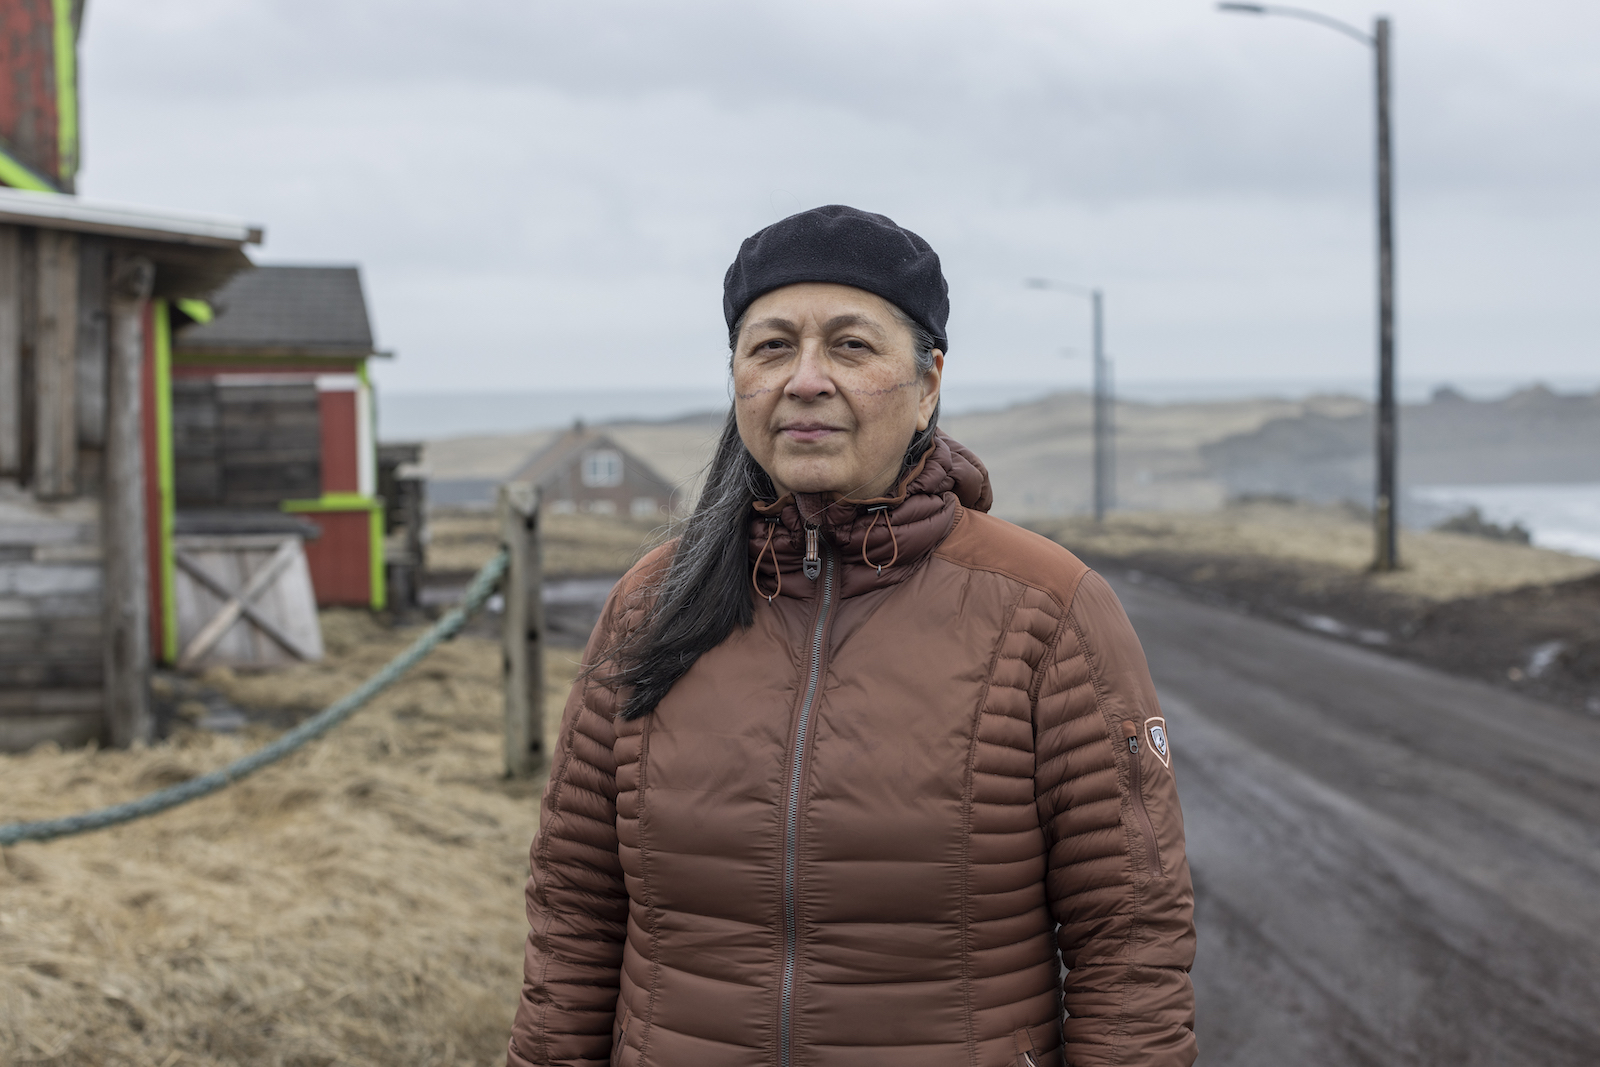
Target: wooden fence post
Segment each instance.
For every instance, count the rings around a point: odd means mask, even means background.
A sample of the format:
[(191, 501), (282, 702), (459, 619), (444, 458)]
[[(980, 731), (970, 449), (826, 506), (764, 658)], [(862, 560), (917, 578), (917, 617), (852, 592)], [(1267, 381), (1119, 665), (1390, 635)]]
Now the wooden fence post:
[(508, 483), (499, 487), (498, 503), (503, 543), (509, 551), (509, 566), (501, 587), (504, 603), (502, 622), (505, 720), (504, 750), (507, 777), (528, 777), (544, 768), (544, 707), (542, 565), (539, 527), (539, 499), (536, 487), (523, 483)]
[(147, 550), (142, 405), (142, 372), (145, 346), (144, 315), (154, 279), (154, 265), (143, 257), (119, 257), (112, 266), (105, 472), (101, 530), (103, 561), (103, 627), (105, 716), (110, 742), (118, 748), (153, 739), (154, 729), (148, 690), (151, 661), (149, 576)]

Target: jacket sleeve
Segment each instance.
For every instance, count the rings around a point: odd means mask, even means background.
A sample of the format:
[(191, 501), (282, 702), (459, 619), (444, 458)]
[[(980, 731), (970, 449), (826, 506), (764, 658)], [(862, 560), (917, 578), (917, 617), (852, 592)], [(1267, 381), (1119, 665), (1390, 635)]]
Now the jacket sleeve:
[(1188, 1067), (1196, 1058), (1194, 995), (1188, 972), (1194, 960), (1193, 891), (1185, 855), (1183, 823), (1172, 767), (1171, 745), (1140, 644), (1123, 609), (1104, 579), (1091, 571), (1082, 578), (1041, 670), (1036, 710), (1036, 793), (1049, 850), (1047, 888), (1064, 963), (1065, 1061), (1072, 1067)]
[[(525, 904), (530, 927), (525, 950), (524, 978), (508, 1051), (507, 1067), (604, 1067), (610, 1058), (628, 904), (618, 853), (613, 715), (616, 694), (592, 679), (579, 679), (565, 706), (554, 763), (542, 802), (539, 829), (531, 849)], [(583, 663), (593, 663), (611, 633), (617, 610), (615, 592), (592, 635)]]

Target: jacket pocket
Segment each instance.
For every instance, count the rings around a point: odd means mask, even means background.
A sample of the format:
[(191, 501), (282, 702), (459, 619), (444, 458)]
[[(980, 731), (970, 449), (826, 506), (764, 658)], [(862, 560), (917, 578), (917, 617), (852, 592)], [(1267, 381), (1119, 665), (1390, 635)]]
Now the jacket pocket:
[(1145, 847), (1148, 872), (1154, 877), (1163, 873), (1156, 833), (1145, 803), (1143, 764), (1144, 756), (1140, 742), (1138, 725), (1125, 719), (1120, 725), (1129, 756), (1129, 786), (1133, 810)]
[(625, 1046), (626, 1033), (629, 1025), (632, 1020), (631, 1013), (628, 1008), (623, 1007), (619, 1010), (618, 1017), (617, 1032), (613, 1042), (613, 1048), (610, 1059), (611, 1067), (616, 1067), (620, 1064), (622, 1051)]
[(1039, 1067), (1039, 1053), (1034, 1043), (1030, 1029), (1025, 1026), (1012, 1032), (1012, 1042), (1015, 1056), (1012, 1062), (1012, 1067)]

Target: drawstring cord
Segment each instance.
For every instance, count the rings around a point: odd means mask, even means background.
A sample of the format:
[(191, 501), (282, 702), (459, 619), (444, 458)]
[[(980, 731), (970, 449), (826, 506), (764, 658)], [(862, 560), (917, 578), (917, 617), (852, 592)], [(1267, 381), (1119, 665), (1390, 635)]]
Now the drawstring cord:
[[(862, 559), (866, 565), (873, 568), (880, 577), (885, 569), (894, 567), (898, 560), (898, 539), (888, 513), (892, 505), (878, 504), (865, 509), (873, 517), (862, 538)], [(782, 575), (776, 550), (773, 546), (773, 537), (780, 520), (775, 516), (765, 517), (768, 532), (752, 569), (751, 582), (755, 592), (770, 604), (782, 592)], [(874, 564), (867, 555), (868, 538), (881, 517), (889, 534), (892, 547), (891, 559), (887, 563)], [(820, 571), (819, 528), (808, 524), (807, 529), (807, 549), (804, 565), (807, 576), (814, 581)], [(769, 594), (759, 585), (759, 574), (762, 561), (771, 552), (776, 580), (776, 588)]]
[[(752, 570), (752, 585), (756, 592), (770, 603), (782, 592), (782, 577), (776, 552), (772, 547), (773, 535), (779, 520), (775, 517), (769, 517), (765, 520), (767, 524), (767, 537)], [(758, 582), (759, 570), (763, 558), (771, 549), (777, 583), (775, 590), (770, 595), (761, 589)]]
[[(875, 568), (879, 577), (885, 568), (894, 566), (898, 558), (898, 544), (893, 525), (888, 516), (890, 505), (880, 504), (866, 508), (867, 512), (873, 516), (863, 537), (862, 548), (862, 559), (867, 566)], [(881, 515), (890, 536), (893, 552), (891, 560), (885, 564), (874, 564), (867, 556), (868, 539), (873, 528)]]

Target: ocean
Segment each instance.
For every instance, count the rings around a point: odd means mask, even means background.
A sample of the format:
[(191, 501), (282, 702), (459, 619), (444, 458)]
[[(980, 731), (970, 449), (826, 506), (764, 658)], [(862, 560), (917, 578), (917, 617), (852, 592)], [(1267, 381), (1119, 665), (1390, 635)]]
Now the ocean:
[(1532, 541), (1537, 546), (1600, 559), (1600, 482), (1573, 484), (1531, 484), (1415, 487), (1409, 491), (1413, 498), (1443, 513), (1458, 513), (1470, 507), (1477, 507), (1485, 520), (1503, 526), (1519, 523), (1530, 532)]

